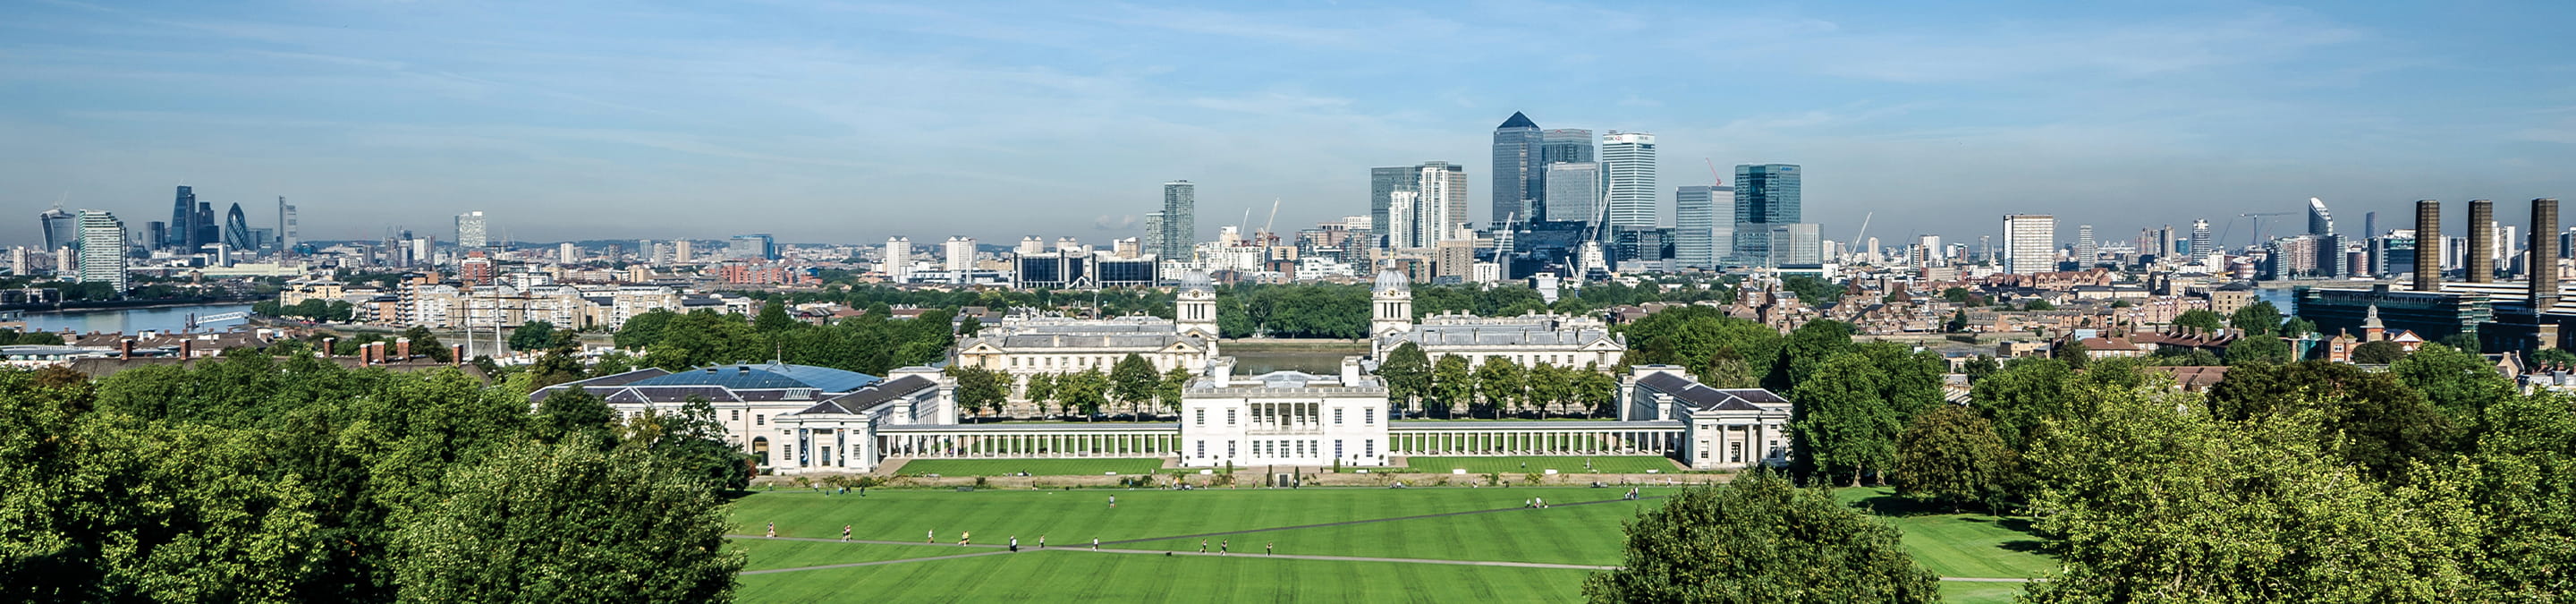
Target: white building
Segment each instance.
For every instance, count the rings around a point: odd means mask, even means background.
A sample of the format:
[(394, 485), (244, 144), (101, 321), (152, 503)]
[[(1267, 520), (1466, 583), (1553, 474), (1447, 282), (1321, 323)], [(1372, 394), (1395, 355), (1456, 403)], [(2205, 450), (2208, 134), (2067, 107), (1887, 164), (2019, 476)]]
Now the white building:
[(2002, 265), (2004, 272), (2016, 274), (2031, 274), (2056, 271), (2053, 215), (2040, 214), (2011, 214), (2003, 217), (2005, 256)]
[(1623, 382), (1620, 406), (1623, 421), (1678, 421), (1684, 424), (1677, 451), (1685, 464), (1696, 470), (1745, 469), (1753, 466), (1784, 467), (1790, 460), (1790, 434), (1786, 426), (1794, 412), (1793, 402), (1764, 389), (1715, 389), (1699, 383), (1678, 367), (1666, 365), (1640, 365)]
[(1099, 370), (1105, 373), (1130, 354), (1138, 355), (1161, 373), (1177, 368), (1199, 373), (1218, 355), (1215, 295), (1205, 273), (1193, 271), (1185, 276), (1175, 304), (1178, 321), (1140, 315), (1105, 319), (1080, 319), (1057, 316), (1011, 315), (956, 343), (953, 365), (1000, 371), (1012, 377), (1014, 401), (1023, 401), (1027, 376)]
[(753, 456), (759, 466), (782, 474), (871, 471), (884, 456), (876, 448), (875, 430), (886, 426), (922, 424), (948, 425), (957, 423), (952, 381), (928, 366), (896, 369), (890, 379), (834, 369), (775, 363), (722, 365), (672, 372), (651, 368), (543, 388), (529, 397), (532, 406), (574, 387), (599, 397), (624, 419), (681, 411), (692, 397), (708, 400), (730, 443)]
[(1508, 359), (1525, 366), (1545, 363), (1560, 367), (1606, 369), (1617, 365), (1625, 351), (1624, 341), (1610, 331), (1605, 323), (1594, 317), (1551, 314), (1532, 314), (1514, 317), (1483, 317), (1461, 314), (1426, 315), (1418, 323), (1413, 320), (1409, 285), (1401, 275), (1389, 270), (1377, 278), (1372, 296), (1372, 358), (1383, 359), (1402, 343), (1413, 343), (1435, 363), (1444, 356), (1465, 356), (1475, 366), (1489, 359)]
[(76, 217), (77, 230), (81, 247), (78, 258), (78, 281), (82, 283), (105, 283), (110, 285), (118, 296), (122, 296), (127, 287), (126, 264), (126, 233), (121, 221), (108, 212), (97, 210), (81, 210)]
[(1657, 156), (1655, 135), (1649, 133), (1613, 131), (1604, 135), (1599, 154), (1607, 185), (1603, 197), (1606, 205), (1607, 227), (1657, 228), (1659, 219), (1656, 206), (1657, 192)]
[(907, 237), (890, 237), (885, 246), (881, 271), (889, 281), (898, 283), (908, 281), (911, 273), (911, 245)]
[(957, 273), (961, 273), (973, 270), (976, 253), (976, 239), (953, 235), (943, 243), (943, 252), (944, 270)]
[(1183, 393), (1180, 460), (1187, 467), (1294, 465), (1299, 466), (1384, 466), (1387, 462), (1388, 392), (1382, 381), (1361, 371), (1359, 357), (1345, 358), (1338, 376), (1325, 376), (1287, 370), (1239, 378), (1232, 376), (1233, 359), (1219, 359), (1208, 374), (1187, 387)]
[(457, 243), (459, 247), (470, 249), (486, 247), (488, 243), (485, 216), (483, 211), (470, 211), (457, 216), (455, 220)]

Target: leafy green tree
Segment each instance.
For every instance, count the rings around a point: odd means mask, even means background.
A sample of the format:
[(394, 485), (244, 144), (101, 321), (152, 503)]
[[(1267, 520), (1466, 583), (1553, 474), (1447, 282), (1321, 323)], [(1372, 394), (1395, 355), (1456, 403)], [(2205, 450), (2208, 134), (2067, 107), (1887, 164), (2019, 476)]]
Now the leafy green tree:
[(413, 354), (423, 356), (434, 362), (446, 363), (453, 361), (453, 354), (428, 328), (420, 326), (413, 326), (403, 332), (402, 337), (410, 341)]
[(1557, 406), (1574, 402), (1580, 376), (1573, 370), (1541, 362), (1529, 367), (1524, 375), (1525, 397), (1531, 406), (1539, 408), (1542, 413), (1556, 410)]
[(988, 410), (997, 412), (1008, 402), (1010, 377), (1002, 372), (981, 368), (952, 365), (944, 371), (957, 382), (955, 396), (960, 407), (971, 413), (979, 415)]
[(1111, 397), (1130, 406), (1131, 412), (1141, 413), (1146, 405), (1153, 403), (1162, 377), (1150, 363), (1137, 354), (1131, 353), (1115, 363), (1109, 375)]
[(982, 321), (977, 317), (971, 315), (959, 320), (957, 324), (956, 332), (959, 336), (966, 337), (971, 337), (977, 335), (983, 327)]
[(1800, 382), (1792, 398), (1799, 401), (1790, 423), (1795, 469), (1809, 475), (1848, 476), (1855, 486), (1869, 475), (1890, 469), (1895, 463), (1897, 438), (1914, 414), (1940, 403), (1945, 362), (1932, 352), (1911, 353), (1898, 344), (1880, 342), (1863, 345), (1830, 358), (1819, 367), (1812, 378)]
[(1174, 367), (1164, 373), (1156, 389), (1156, 397), (1160, 405), (1159, 410), (1164, 413), (1178, 414), (1181, 408), (1185, 391), (1188, 385), (1197, 375), (1183, 367)]
[(1494, 413), (1499, 414), (1516, 408), (1525, 401), (1526, 375), (1521, 366), (1511, 359), (1502, 357), (1491, 357), (1474, 367), (1478, 390)]
[(2022, 310), (2029, 311), (2045, 311), (2056, 310), (2054, 304), (2044, 299), (2033, 298), (2025, 303)]
[(1578, 400), (1592, 414), (1615, 416), (1618, 412), (1615, 406), (1619, 381), (1593, 365), (1589, 365), (1579, 373), (1576, 395)]
[(2232, 368), (2225, 379), (2212, 387), (2206, 400), (2211, 418), (2232, 422), (2245, 422), (2286, 414), (2312, 414), (2320, 432), (2312, 436), (2322, 450), (2376, 478), (2401, 479), (2416, 462), (2432, 462), (2455, 436), (2452, 424), (2417, 393), (2390, 374), (2365, 371), (2353, 365), (2320, 361), (2308, 361), (2290, 364), (2262, 364)]
[(2283, 316), (2276, 307), (2267, 301), (2258, 301), (2236, 310), (2229, 318), (2229, 325), (2251, 336), (2277, 334), (2282, 324)]
[(1778, 367), (1764, 382), (1766, 388), (1776, 391), (1789, 391), (1806, 381), (1816, 368), (1828, 358), (1853, 348), (1852, 336), (1855, 330), (1851, 324), (1839, 321), (1821, 319), (1808, 322), (1789, 333), (1783, 344)]
[(509, 334), (507, 341), (511, 350), (527, 351), (548, 348), (554, 344), (555, 327), (549, 321), (539, 320), (531, 320), (524, 323)]
[(395, 571), (405, 599), (425, 601), (717, 601), (726, 599), (744, 560), (740, 551), (728, 549), (723, 536), (729, 524), (722, 501), (701, 482), (642, 449), (620, 448), (611, 453), (589, 435), (552, 445), (525, 444), (508, 448), (480, 463), (460, 469), (443, 482), (448, 495), (398, 532)]
[(1024, 391), (1024, 397), (1037, 409), (1042, 413), (1051, 408), (1050, 404), (1059, 399), (1059, 376), (1054, 374), (1038, 373), (1028, 376)]
[(1840, 301), (1845, 289), (1827, 280), (1807, 275), (1789, 275), (1781, 279), (1782, 286), (1796, 295), (1799, 300), (1810, 306), (1824, 306)]
[(1946, 301), (1957, 304), (1970, 304), (1975, 297), (1973, 293), (1963, 287), (1952, 286), (1943, 290), (1942, 296)]
[(2017, 472), (2017, 459), (1994, 432), (1992, 423), (1967, 407), (1945, 404), (1917, 415), (1898, 438), (1895, 465), (1891, 481), (1900, 494), (1944, 504), (1955, 511), (1967, 505), (1977, 505), (1993, 511), (2006, 496), (2006, 487)]
[(726, 433), (710, 402), (703, 398), (691, 396), (676, 411), (659, 411), (643, 414), (625, 424), (618, 446), (647, 449), (681, 475), (702, 479), (712, 488), (737, 491), (747, 488), (753, 467), (748, 456), (726, 442)]
[(2539, 348), (2529, 352), (2530, 360), (2536, 364), (2559, 364), (2576, 366), (2576, 352), (2571, 352), (2562, 348)]
[(2379, 340), (2360, 344), (2353, 349), (2350, 360), (2354, 363), (2369, 365), (2382, 365), (2393, 364), (2408, 355), (2400, 344), (2392, 341)]
[(1431, 388), (1433, 396), (1430, 403), (1431, 409), (1447, 414), (1460, 405), (1473, 405), (1476, 384), (1467, 359), (1457, 355), (1448, 355), (1440, 358), (1434, 365)]
[(2053, 357), (2066, 363), (2071, 369), (2082, 370), (2089, 366), (2090, 356), (2089, 348), (2080, 341), (2071, 339), (2053, 351)]
[(1218, 329), (1221, 337), (1231, 339), (1251, 337), (1257, 334), (1258, 322), (1251, 315), (1242, 296), (1222, 293), (1216, 300)]
[(784, 299), (774, 299), (763, 302), (752, 324), (754, 331), (765, 334), (774, 334), (794, 330), (805, 325), (792, 317), (787, 310), (788, 305)]
[(2215, 331), (2224, 328), (2226, 324), (2226, 320), (2216, 313), (2205, 309), (2191, 309), (2180, 314), (2174, 319), (2173, 324), (2180, 327)]
[(1841, 504), (1824, 491), (1794, 488), (1787, 480), (1764, 470), (1743, 475), (1728, 485), (1688, 489), (1628, 524), (1621, 568), (1597, 573), (1585, 579), (1583, 590), (1588, 601), (1601, 604), (1657, 602), (1716, 603), (1788, 602), (1810, 603), (1938, 601), (1937, 576), (1917, 565), (1899, 541), (1899, 532)]
[(2563, 571), (2576, 567), (2576, 406), (2566, 396), (2544, 395), (2507, 397), (2484, 409), (2480, 433), (2452, 474), (2467, 484), (2466, 500), (2479, 525), (2458, 527), (2454, 530), (2478, 529), (2474, 550), (2482, 555), (2467, 557), (2470, 570), (2489, 593), (2465, 600), (2503, 601), (2557, 601), (2576, 591), (2576, 579)]
[(2427, 402), (2458, 426), (2476, 426), (2482, 421), (2488, 408), (2514, 395), (2515, 385), (2496, 371), (2492, 365), (2476, 354), (2437, 344), (2427, 344), (2389, 366), (2389, 373), (2422, 395)]
[(2290, 350), (2287, 342), (2276, 337), (2265, 335), (2251, 335), (2237, 339), (2226, 347), (2225, 363), (2230, 366), (2238, 366), (2269, 363), (2277, 364), (2290, 362)]
[(1963, 364), (1962, 372), (1968, 379), (1972, 385), (1995, 373), (2001, 369), (2001, 365), (1990, 355), (1980, 354)]
[(1943, 331), (1949, 333), (1960, 333), (1968, 331), (1969, 320), (1963, 308), (1954, 311), (1953, 316), (1944, 323)]
[(1059, 375), (1056, 384), (1056, 394), (1062, 405), (1070, 410), (1080, 411), (1089, 419), (1095, 419), (1104, 405), (1109, 402), (1110, 379), (1106, 374), (1095, 368)]
[(2049, 425), (2064, 421), (2077, 410), (2074, 398), (2068, 390), (2074, 372), (2066, 363), (2053, 359), (2033, 358), (2020, 360), (1985, 378), (1973, 382), (1971, 396), (1973, 407), (1994, 424), (1993, 429), (2007, 448), (2019, 454), (2027, 454)]
[(2296, 338), (2318, 333), (2318, 328), (2313, 322), (2303, 318), (2291, 317), (2287, 322), (2283, 323), (2279, 333), (2284, 337)]
[(679, 315), (668, 310), (657, 309), (627, 318), (613, 337), (614, 344), (620, 348), (634, 350), (645, 349), (660, 342), (669, 326)]
[(2470, 354), (2478, 354), (2482, 353), (2481, 344), (2474, 334), (2464, 333), (2459, 333), (2443, 337), (2437, 342), (2443, 345), (2451, 347)]
[(1415, 343), (1408, 341), (1399, 344), (1388, 354), (1388, 358), (1380, 364), (1377, 373), (1386, 383), (1391, 398), (1396, 404), (1406, 408), (1416, 408), (1422, 399), (1431, 394), (1432, 365), (1427, 356)]

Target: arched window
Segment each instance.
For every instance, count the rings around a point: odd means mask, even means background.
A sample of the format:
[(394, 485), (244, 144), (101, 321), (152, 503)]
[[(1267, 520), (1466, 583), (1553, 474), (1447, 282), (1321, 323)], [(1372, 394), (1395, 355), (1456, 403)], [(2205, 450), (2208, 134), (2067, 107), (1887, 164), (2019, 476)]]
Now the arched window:
[(766, 466), (771, 464), (770, 449), (769, 441), (764, 437), (755, 437), (752, 442), (752, 446), (753, 452), (757, 459), (759, 465)]

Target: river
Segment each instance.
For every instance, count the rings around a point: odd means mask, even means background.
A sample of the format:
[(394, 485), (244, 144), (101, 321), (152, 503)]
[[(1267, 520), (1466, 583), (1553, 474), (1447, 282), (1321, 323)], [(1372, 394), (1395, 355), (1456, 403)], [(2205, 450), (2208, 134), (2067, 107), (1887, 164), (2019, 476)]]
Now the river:
[[(147, 330), (160, 331), (178, 331), (185, 328), (190, 315), (201, 317), (218, 314), (249, 311), (252, 305), (244, 303), (221, 303), (214, 304), (61, 312), (27, 312), (23, 317), (30, 331), (58, 331), (69, 329), (79, 333), (100, 332), (134, 333)], [(200, 330), (220, 330), (243, 323), (238, 320), (199, 326)]]

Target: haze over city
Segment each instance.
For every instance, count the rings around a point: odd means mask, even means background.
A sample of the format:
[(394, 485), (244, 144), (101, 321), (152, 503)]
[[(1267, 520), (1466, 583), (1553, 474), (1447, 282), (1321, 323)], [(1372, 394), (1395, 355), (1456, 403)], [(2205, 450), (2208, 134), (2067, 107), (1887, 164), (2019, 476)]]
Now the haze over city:
[[(2560, 168), (2576, 158), (2576, 56), (2559, 29), (2576, 9), (2562, 3), (2262, 5), (2194, 3), (2096, 7), (2034, 3), (1965, 10), (1842, 4), (1648, 7), (1512, 2), (1211, 9), (1177, 5), (1038, 3), (964, 9), (896, 4), (789, 2), (723, 7), (465, 3), (95, 3), (47, 0), (0, 10), (0, 210), (26, 217), (55, 204), (151, 217), (182, 183), (213, 203), (258, 206), (282, 195), (302, 208), (305, 239), (375, 239), (392, 226), (439, 231), (461, 210), (490, 210), (494, 237), (520, 241), (697, 237), (773, 231), (781, 242), (866, 242), (893, 235), (1133, 237), (1167, 179), (1197, 182), (1201, 238), (1280, 199), (1279, 224), (1306, 224), (1367, 209), (1366, 168), (1443, 160), (1468, 166), (1472, 221), (1486, 224), (1491, 129), (1517, 110), (1546, 128), (1646, 131), (1659, 136), (1662, 188), (1707, 182), (1705, 162), (1802, 164), (1810, 220), (1840, 240), (1876, 211), (1875, 236), (1992, 234), (1995, 214), (2035, 210), (2114, 233), (2254, 210), (2289, 211), (2322, 196), (2355, 223), (2363, 211), (2398, 213), (2412, 200), (2551, 196), (2576, 182)], [(34, 229), (0, 229), (0, 246), (37, 243)]]

